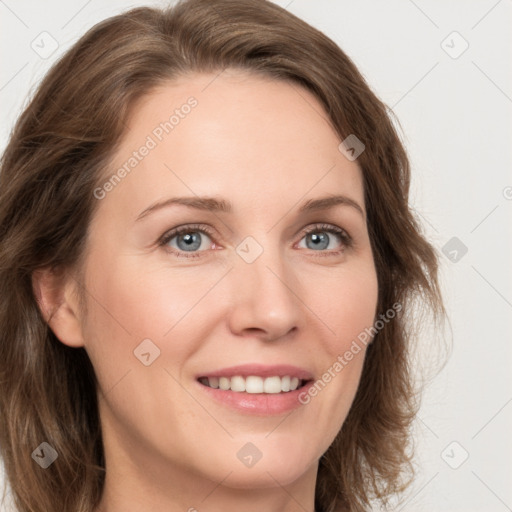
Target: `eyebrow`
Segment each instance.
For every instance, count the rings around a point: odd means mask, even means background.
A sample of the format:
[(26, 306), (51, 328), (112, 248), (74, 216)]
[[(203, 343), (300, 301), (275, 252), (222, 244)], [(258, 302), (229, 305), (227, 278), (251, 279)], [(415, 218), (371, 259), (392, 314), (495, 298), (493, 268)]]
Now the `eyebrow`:
[[(188, 197), (175, 197), (154, 203), (139, 214), (136, 220), (137, 222), (155, 211), (174, 205), (181, 205), (200, 210), (214, 212), (231, 213), (233, 208), (230, 202), (223, 199), (219, 199), (214, 197), (207, 197), (192, 196)], [(343, 195), (333, 195), (315, 199), (311, 199), (302, 204), (299, 209), (299, 213), (305, 213), (329, 209), (339, 205), (349, 206), (356, 210), (364, 217), (364, 210), (355, 200)]]

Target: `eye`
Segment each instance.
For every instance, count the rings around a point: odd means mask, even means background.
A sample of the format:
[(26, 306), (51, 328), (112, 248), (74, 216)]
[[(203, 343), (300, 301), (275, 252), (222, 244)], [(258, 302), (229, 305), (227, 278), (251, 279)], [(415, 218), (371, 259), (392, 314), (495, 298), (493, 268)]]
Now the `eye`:
[(179, 257), (195, 257), (200, 255), (195, 253), (203, 252), (212, 246), (212, 232), (206, 225), (187, 225), (178, 227), (163, 235), (159, 243), (161, 246), (165, 246), (169, 251), (175, 254)]
[(346, 231), (336, 226), (325, 224), (317, 224), (307, 229), (298, 246), (304, 249), (304, 245), (301, 245), (302, 241), (305, 241), (305, 248), (320, 252), (327, 252), (332, 255), (341, 253), (346, 248), (350, 247), (352, 240)]
[[(214, 235), (211, 229), (206, 225), (199, 224), (197, 225), (186, 225), (177, 227), (163, 235), (158, 244), (164, 247), (167, 251), (172, 253), (178, 257), (200, 257), (202, 253), (215, 245), (212, 239)], [(303, 236), (300, 241), (298, 247), (312, 250), (326, 256), (332, 256), (342, 253), (346, 248), (350, 248), (352, 244), (352, 240), (346, 231), (336, 226), (328, 224), (315, 224), (304, 231)]]

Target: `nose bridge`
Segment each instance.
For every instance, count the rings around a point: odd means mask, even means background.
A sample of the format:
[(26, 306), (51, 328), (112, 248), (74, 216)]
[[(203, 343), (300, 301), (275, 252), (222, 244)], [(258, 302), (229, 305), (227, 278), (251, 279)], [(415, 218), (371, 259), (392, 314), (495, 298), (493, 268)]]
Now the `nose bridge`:
[(295, 295), (294, 286), (293, 270), (283, 257), (282, 251), (278, 243), (270, 243), (271, 237), (267, 236), (263, 245), (251, 237), (247, 237), (237, 248), (237, 254), (235, 259), (234, 270), (231, 274), (234, 300), (232, 314), (230, 318), (231, 328), (239, 333), (247, 329), (258, 329), (264, 332), (266, 338), (275, 339), (284, 335), (298, 325), (300, 311), (300, 302)]

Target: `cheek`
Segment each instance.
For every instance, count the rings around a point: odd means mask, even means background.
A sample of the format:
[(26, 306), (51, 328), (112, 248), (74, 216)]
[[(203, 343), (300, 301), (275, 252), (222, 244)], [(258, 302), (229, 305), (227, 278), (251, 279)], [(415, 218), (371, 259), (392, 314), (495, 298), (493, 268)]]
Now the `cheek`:
[(328, 351), (332, 356), (337, 355), (348, 348), (353, 340), (357, 338), (359, 334), (372, 325), (375, 319), (378, 296), (378, 288), (377, 277), (373, 265), (368, 264), (360, 267), (343, 270), (324, 279), (322, 288), (308, 297), (312, 302), (311, 309), (316, 308), (315, 312), (318, 316), (329, 328), (331, 335), (327, 337)]
[[(150, 339), (161, 352), (171, 352), (172, 360), (176, 367), (198, 348), (195, 340), (206, 339), (208, 328), (208, 318), (214, 318), (211, 309), (204, 311), (202, 300), (225, 273), (223, 268), (213, 269), (206, 273), (199, 271), (197, 267), (167, 269), (161, 265), (141, 264), (141, 257), (112, 258), (97, 254), (90, 257), (87, 269), (88, 313), (85, 330), (88, 352), (99, 374), (106, 371), (105, 377), (110, 380), (117, 378), (117, 374), (111, 374), (112, 365), (102, 363), (115, 360), (117, 369), (139, 363), (134, 357), (134, 352), (143, 340)], [(182, 339), (184, 331), (190, 333), (186, 342)]]
[[(228, 270), (221, 265), (208, 265), (207, 271), (200, 265), (173, 267), (162, 267), (161, 263), (141, 265), (141, 256), (111, 258), (105, 253), (92, 254), (88, 262), (86, 287), (89, 293), (88, 302), (87, 336), (90, 351), (97, 353), (97, 360), (114, 357), (118, 361), (126, 360), (132, 362), (134, 349), (145, 339), (151, 339), (157, 346), (168, 351), (171, 347), (173, 360), (179, 362), (198, 349), (196, 340), (206, 339), (216, 319), (225, 318), (222, 308), (232, 303), (232, 297), (226, 297), (229, 275), (224, 283), (219, 283)], [(297, 281), (293, 285), (324, 334), (317, 333), (318, 340), (322, 340), (325, 363), (347, 350), (352, 340), (373, 323), (377, 298), (377, 280), (371, 258), (363, 258), (356, 264), (327, 270), (318, 268), (313, 272), (310, 267), (296, 268)], [(185, 331), (189, 333), (187, 343), (173, 341)]]
[(329, 334), (321, 338), (321, 349), (311, 353), (311, 357), (322, 358), (322, 372), (315, 384), (302, 398), (302, 403), (315, 409), (315, 417), (322, 418), (323, 432), (330, 432), (325, 439), (329, 439), (335, 436), (348, 412), (358, 387), (362, 371), (367, 345), (371, 338), (368, 333), (374, 324), (378, 297), (378, 287), (377, 278), (373, 265), (368, 264), (357, 268), (343, 270), (323, 281), (323, 293), (317, 292), (308, 296), (311, 300), (311, 308), (325, 325), (329, 327)]

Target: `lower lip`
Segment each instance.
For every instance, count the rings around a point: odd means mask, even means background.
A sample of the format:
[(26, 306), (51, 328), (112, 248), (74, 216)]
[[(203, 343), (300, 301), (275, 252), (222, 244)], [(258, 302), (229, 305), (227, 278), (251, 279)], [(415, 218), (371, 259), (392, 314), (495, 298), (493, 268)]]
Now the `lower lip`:
[(203, 391), (213, 399), (229, 407), (244, 413), (265, 416), (282, 414), (293, 410), (303, 405), (299, 400), (299, 397), (307, 393), (314, 382), (310, 381), (297, 390), (272, 394), (262, 393), (257, 393), (253, 394), (244, 392), (237, 392), (229, 390), (222, 390), (209, 387), (198, 382), (198, 384)]

